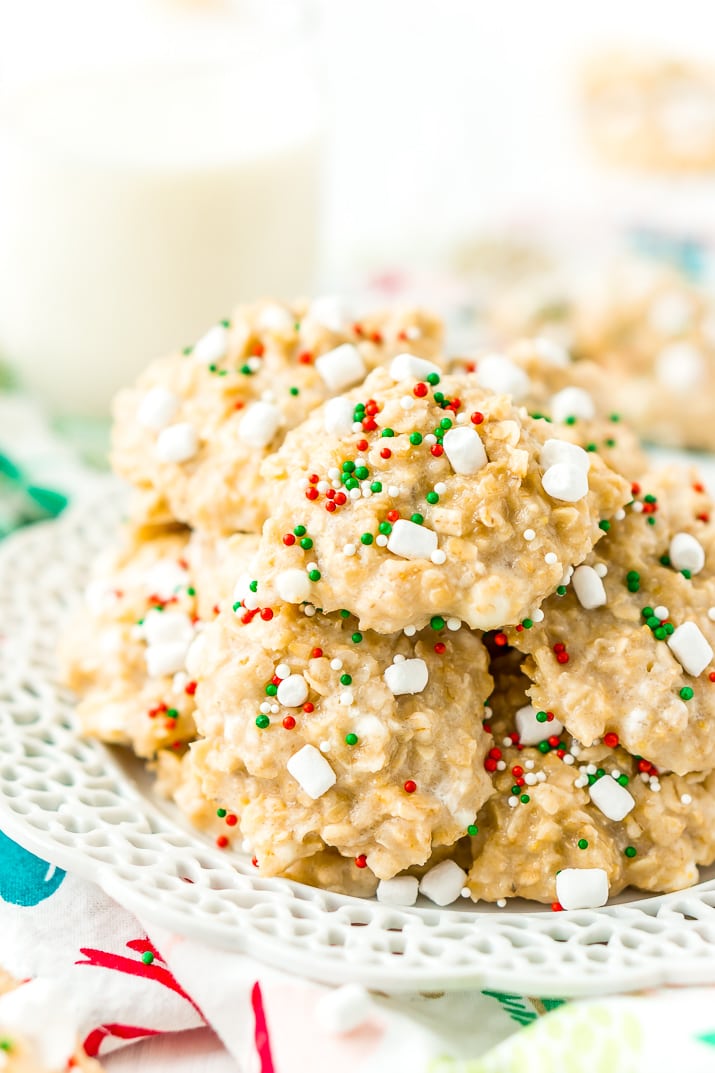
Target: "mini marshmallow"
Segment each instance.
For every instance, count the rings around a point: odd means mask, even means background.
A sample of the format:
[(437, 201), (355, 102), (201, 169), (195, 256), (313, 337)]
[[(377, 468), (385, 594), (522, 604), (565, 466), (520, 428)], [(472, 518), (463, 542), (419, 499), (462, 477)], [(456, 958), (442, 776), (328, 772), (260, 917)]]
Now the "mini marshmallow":
[(536, 709), (531, 705), (526, 705), (516, 711), (515, 716), (516, 731), (519, 735), (519, 744), (527, 746), (536, 745), (553, 735), (559, 736), (563, 729), (563, 724), (556, 719), (540, 721), (536, 718)]
[(444, 860), (425, 873), (419, 884), (419, 891), (436, 904), (444, 907), (459, 898), (468, 876), (453, 860)]
[(546, 469), (558, 463), (567, 463), (581, 468), (587, 472), (591, 464), (591, 458), (585, 450), (577, 445), (555, 438), (551, 438), (546, 441), (541, 449), (539, 458), (541, 466)]
[(397, 876), (392, 878), (380, 880), (376, 891), (377, 899), (380, 903), (395, 906), (413, 906), (418, 894), (419, 880), (412, 876)]
[(232, 603), (244, 602), (249, 596), (254, 595), (250, 587), (252, 581), (254, 580), (250, 573), (244, 573), (240, 575), (235, 584), (232, 595)]
[(595, 415), (595, 407), (591, 395), (583, 389), (573, 386), (567, 387), (553, 395), (550, 401), (551, 415), (554, 422), (565, 422), (568, 417), (574, 417), (589, 420), (593, 419)]
[(425, 381), (430, 374), (440, 374), (439, 368), (431, 362), (408, 353), (401, 353), (394, 357), (389, 368), (389, 374), (396, 383), (412, 378)]
[(424, 526), (405, 519), (399, 519), (394, 524), (387, 543), (387, 549), (397, 555), (407, 559), (429, 559), (431, 555), (437, 548), (438, 538), (434, 531)]
[(246, 411), (240, 423), (238, 430), (238, 435), (243, 442), (259, 447), (267, 447), (273, 440), (281, 424), (282, 418), (281, 410), (273, 403), (261, 401), (253, 403)]
[(225, 355), (227, 350), (229, 338), (229, 331), (222, 325), (215, 325), (196, 343), (193, 349), (193, 356), (199, 361), (208, 365), (218, 363)]
[(531, 342), (534, 353), (542, 360), (556, 366), (567, 367), (571, 362), (571, 356), (566, 348), (549, 338), (540, 336), (533, 339)]
[(143, 580), (149, 594), (155, 594), (164, 599), (168, 599), (182, 586), (187, 584), (188, 576), (187, 571), (174, 559), (163, 559), (154, 564), (145, 574)]
[(675, 629), (667, 639), (668, 646), (685, 671), (694, 677), (698, 677), (710, 663), (713, 657), (713, 649), (697, 624), (691, 621), (687, 621)]
[(422, 658), (411, 658), (393, 664), (385, 670), (384, 677), (387, 685), (394, 696), (409, 694), (412, 695), (422, 692), (426, 687), (429, 677), (428, 666)]
[(485, 466), (488, 461), (485, 449), (481, 439), (476, 431), (468, 427), (450, 428), (444, 436), (443, 443), (444, 451), (454, 472), (461, 475), (472, 475)]
[(587, 475), (582, 468), (575, 466), (570, 463), (558, 463), (549, 467), (542, 476), (542, 486), (549, 496), (560, 501), (572, 503), (580, 500), (588, 494), (589, 488)]
[(497, 394), (507, 394), (512, 396), (515, 401), (520, 401), (529, 393), (531, 386), (530, 378), (522, 369), (507, 358), (498, 354), (491, 354), (480, 359), (477, 365), (476, 378), (480, 386)]
[(185, 641), (171, 641), (148, 645), (145, 651), (145, 657), (147, 672), (150, 677), (161, 677), (174, 674), (185, 669), (189, 644)]
[(300, 707), (307, 699), (309, 692), (308, 684), (302, 674), (290, 674), (280, 682), (277, 688), (277, 699), (279, 703), (287, 707)]
[(688, 342), (682, 341), (667, 345), (657, 356), (655, 370), (658, 381), (665, 387), (680, 394), (696, 389), (703, 381), (706, 369), (704, 357), (700, 350)]
[(311, 799), (316, 800), (320, 797), (336, 783), (336, 775), (328, 762), (318, 749), (308, 743), (290, 757), (286, 766), (288, 771), (296, 780), (304, 791)]
[(586, 565), (581, 565), (575, 569), (572, 580), (573, 587), (580, 604), (584, 609), (589, 610), (605, 605), (607, 601), (607, 595), (601, 578), (593, 567)]
[(194, 630), (189, 616), (182, 612), (168, 610), (162, 611), (152, 609), (145, 615), (142, 627), (142, 632), (148, 644), (152, 645), (176, 641), (188, 642), (193, 638)]
[(672, 567), (679, 571), (687, 569), (693, 574), (697, 574), (703, 569), (705, 562), (705, 552), (699, 541), (689, 533), (679, 532), (671, 539), (669, 547), (669, 556)]
[(289, 568), (280, 572), (276, 579), (276, 589), (280, 598), (287, 603), (298, 604), (308, 600), (311, 593), (311, 583), (306, 573), (298, 568)]
[(332, 331), (341, 332), (350, 317), (350, 313), (343, 299), (337, 296), (329, 295), (316, 297), (311, 303), (308, 312), (308, 319)]
[(322, 355), (316, 359), (315, 366), (324, 383), (331, 392), (338, 393), (360, 382), (366, 376), (367, 370), (360, 351), (354, 345), (346, 343)]
[(355, 403), (344, 396), (339, 396), (328, 401), (325, 405), (323, 412), (323, 422), (325, 431), (332, 434), (341, 436), (351, 433), (353, 429), (353, 418)]
[(560, 871), (556, 877), (556, 898), (564, 910), (595, 908), (605, 905), (608, 899), (609, 893), (608, 877), (605, 870), (601, 868), (567, 868)]
[(172, 392), (161, 386), (157, 385), (149, 390), (143, 397), (139, 405), (136, 416), (137, 423), (145, 428), (159, 430), (167, 426), (174, 416), (179, 405), (179, 398)]
[(155, 454), (160, 461), (167, 462), (181, 463), (191, 459), (198, 451), (198, 439), (192, 426), (187, 423), (179, 423), (165, 427), (160, 433), (155, 444)]
[(608, 818), (614, 821), (620, 821), (635, 807), (635, 801), (630, 792), (610, 775), (604, 775), (590, 786), (589, 793), (592, 801), (601, 812)]
[(259, 327), (264, 330), (273, 332), (277, 334), (292, 334), (295, 329), (295, 319), (288, 309), (277, 304), (269, 304), (263, 308), (259, 316), (258, 321)]
[(370, 1015), (372, 1002), (368, 991), (361, 984), (351, 983), (332, 990), (322, 995), (315, 1006), (315, 1015), (321, 1029), (327, 1033), (339, 1035), (351, 1032), (365, 1022)]

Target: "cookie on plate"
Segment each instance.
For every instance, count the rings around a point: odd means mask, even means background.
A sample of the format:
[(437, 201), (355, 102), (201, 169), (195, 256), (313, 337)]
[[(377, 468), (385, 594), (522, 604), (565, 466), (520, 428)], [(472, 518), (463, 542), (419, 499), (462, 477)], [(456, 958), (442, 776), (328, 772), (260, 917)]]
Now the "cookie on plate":
[(403, 634), (383, 636), (360, 630), (353, 615), (308, 614), (288, 604), (260, 608), (253, 606), (223, 611), (192, 646), (188, 671), (197, 682), (197, 721), (201, 737), (192, 747), (193, 763), (204, 795), (235, 815), (262, 875), (283, 874), (300, 860), (331, 846), (383, 879), (428, 860), (434, 846), (451, 845), (464, 835), (491, 788), (483, 763), (491, 741), (480, 725), (483, 705), (492, 688), (482, 639), (468, 630), (440, 624), (409, 637)]
[(338, 303), (322, 299), (286, 305), (271, 300), (237, 308), (231, 320), (215, 326), (191, 348), (152, 363), (133, 388), (120, 392), (115, 401), (112, 460), (114, 470), (137, 490), (133, 505), (133, 520), (165, 523), (174, 520), (218, 533), (259, 532), (271, 506), (258, 468), (262, 459), (279, 447), (287, 431), (300, 423), (317, 405), (363, 380), (369, 371), (403, 350), (439, 360), (443, 328), (437, 317), (419, 310), (398, 310), (366, 317), (359, 324), (345, 319)]
[(493, 769), (495, 792), (481, 809), (477, 820), (478, 832), (472, 839), (473, 860), (467, 885), (473, 898), (493, 901), (501, 898), (522, 897), (557, 904), (557, 874), (563, 870), (578, 869), (578, 875), (565, 878), (565, 900), (581, 883), (597, 885), (612, 897), (629, 885), (653, 892), (678, 890), (698, 881), (698, 865), (710, 864), (715, 858), (715, 773), (661, 774), (653, 764), (631, 755), (620, 746), (618, 735), (611, 731), (588, 748), (573, 738), (556, 718), (557, 705), (538, 710), (525, 694), (531, 683), (519, 670), (520, 653), (502, 648), (492, 661), (495, 686), (486, 721), (496, 741), (486, 763)]
[(523, 669), (532, 682), (528, 692), (538, 709), (551, 708), (572, 734), (587, 746), (608, 732), (616, 733), (627, 751), (679, 774), (715, 768), (715, 521), (713, 505), (695, 471), (673, 467), (647, 477), (634, 491), (635, 501), (569, 581), (543, 604), (532, 629), (507, 630), (509, 640), (527, 656)]
[(107, 553), (95, 566), (94, 575), (86, 590), (84, 606), (76, 616), (62, 644), (61, 655), (64, 682), (81, 696), (77, 711), (83, 733), (109, 743), (129, 745), (139, 757), (150, 758), (163, 748), (182, 749), (194, 736), (195, 685), (185, 671), (186, 654), (195, 634), (216, 615), (221, 598), (230, 594), (240, 573), (247, 568), (258, 541), (251, 535), (238, 535), (218, 540), (183, 529), (156, 530), (151, 537), (128, 530), (119, 549)]
[(629, 485), (599, 458), (569, 443), (552, 424), (531, 419), (508, 395), (497, 395), (481, 386), (474, 373), (441, 377), (435, 367), (407, 356), (396, 358), (389, 369), (375, 370), (363, 385), (318, 409), (263, 465), (274, 512), (264, 528), (256, 566), (259, 602), (309, 603), (328, 611), (346, 608), (355, 613), (363, 627), (386, 633), (406, 628), (421, 628), (438, 617), (454, 618), (484, 630), (530, 616), (545, 596), (558, 586), (568, 566), (583, 560), (630, 495)]

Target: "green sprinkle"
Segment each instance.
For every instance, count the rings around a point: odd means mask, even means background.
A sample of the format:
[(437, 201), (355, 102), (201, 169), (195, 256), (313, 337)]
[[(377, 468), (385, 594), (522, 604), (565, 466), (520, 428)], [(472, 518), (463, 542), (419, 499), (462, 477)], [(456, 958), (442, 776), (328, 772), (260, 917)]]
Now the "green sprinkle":
[(520, 800), (522, 804), (526, 804), (530, 802), (530, 796), (525, 793), (521, 795)]
[(590, 443), (586, 445), (586, 451), (589, 452), (596, 452), (597, 450), (597, 445), (594, 443)]
[(431, 386), (435, 386), (440, 383), (440, 378), (439, 374), (435, 373), (431, 373), (426, 377), (427, 381)]
[(620, 421), (620, 415), (616, 413), (612, 413), (609, 418), (610, 421), (616, 423)]
[(141, 958), (142, 962), (146, 965), (152, 964), (154, 960), (154, 954), (149, 950), (142, 952)]
[(352, 676), (347, 673), (340, 675), (340, 683), (345, 686), (348, 686), (352, 684)]
[(355, 463), (352, 461), (344, 461), (341, 468), (344, 472), (351, 473), (356, 469)]
[(374, 493), (378, 493), (382, 491), (382, 483), (379, 481), (373, 481), (370, 486), (370, 490)]
[(602, 520), (599, 524), (599, 528), (604, 532), (608, 532), (611, 527), (610, 521), (606, 520)]
[(436, 492), (432, 491), (427, 493), (425, 498), (427, 502), (433, 505), (439, 502), (439, 496)]
[(294, 386), (289, 388), (289, 393), (294, 397), (299, 395), (299, 388)]
[(548, 718), (546, 711), (538, 711), (536, 714), (536, 720), (541, 723), (547, 722)]
[(627, 774), (622, 774), (617, 778), (617, 782), (622, 786), (627, 786), (629, 782), (629, 778)]
[(640, 574), (636, 571), (632, 570), (627, 573), (626, 577), (627, 581), (640, 581)]
[(345, 741), (347, 745), (352, 746), (356, 745), (358, 742), (358, 736), (354, 733), (350, 732), (345, 737)]
[(433, 393), (434, 400), (441, 406), (445, 400), (445, 395), (441, 392), (437, 391)]
[(216, 372), (218, 367), (215, 363), (210, 363), (208, 367), (208, 368), (210, 372), (214, 373)]
[(567, 592), (566, 586), (562, 585), (557, 587), (556, 594), (561, 597), (565, 596)]
[(589, 774), (587, 777), (589, 786), (593, 785), (597, 780), (595, 775)]
[(351, 638), (352, 642), (356, 644), (360, 643), (363, 639), (363, 634), (358, 632), (353, 633)]
[(165, 714), (169, 718), (175, 720), (179, 719), (179, 711), (175, 708), (168, 708)]
[(300, 541), (300, 546), (305, 550), (310, 550), (313, 546), (313, 540), (309, 537), (305, 536)]
[(241, 374), (248, 376), (253, 375), (253, 371), (248, 364), (244, 364), (240, 369)]
[(664, 627), (660, 626), (654, 630), (654, 636), (659, 640), (665, 640), (667, 636), (667, 632)]
[(588, 848), (589, 842), (584, 838), (579, 839), (577, 844), (579, 849), (584, 850)]
[(418, 513), (411, 514), (411, 521), (416, 524), (420, 525), (423, 524), (424, 518), (422, 514)]
[(692, 699), (694, 695), (694, 692), (692, 688), (687, 685), (680, 690), (679, 694), (682, 699), (686, 701)]
[(242, 606), (241, 601), (236, 601), (238, 602), (233, 603), (232, 608), (233, 611), (235, 612)]
[(637, 849), (633, 846), (627, 846), (624, 850), (624, 855), (629, 858), (634, 858), (637, 854)]
[(690, 580), (692, 576), (692, 572), (688, 569), (684, 569), (680, 572), (685, 579)]
[(672, 635), (675, 631), (675, 627), (672, 623), (668, 622), (664, 624), (663, 628), (668, 636)]
[(191, 346), (185, 346), (182, 351), (183, 355), (186, 356), (190, 355), (192, 353), (193, 347)]
[(513, 785), (510, 792), (514, 796), (518, 796), (520, 793), (520, 787), (517, 785)]
[(422, 443), (423, 438), (420, 432), (414, 431), (416, 432), (411, 433), (409, 438), (412, 445), (418, 445)]
[(269, 696), (275, 696), (277, 693), (277, 685), (269, 681), (265, 688), (265, 693)]
[(649, 606), (645, 606), (641, 611), (642, 616), (647, 619), (653, 616), (653, 609)]
[(596, 778), (599, 779), (604, 777), (605, 775), (605, 770), (601, 768), (598, 768), (596, 772)]
[(394, 437), (395, 434), (393, 428), (384, 428), (381, 432), (381, 436), (389, 438)]
[(255, 579), (249, 583), (249, 588), (251, 592), (256, 593), (257, 591), (258, 585), (258, 581)]
[(261, 714), (255, 718), (255, 725), (260, 729), (266, 729), (270, 724), (270, 720), (268, 716), (264, 714)]
[(550, 750), (550, 746), (548, 741), (543, 741), (538, 744), (537, 749), (543, 754), (547, 754)]
[(222, 818), (224, 818), (227, 814), (227, 810), (224, 808), (218, 808), (216, 812), (217, 817)]
[(369, 470), (364, 466), (358, 466), (355, 471), (355, 476), (360, 480), (365, 480), (369, 475)]
[(446, 418), (441, 419), (440, 423), (440, 427), (445, 430), (451, 429), (453, 423), (450, 418), (444, 417)]
[(443, 617), (439, 616), (433, 616), (430, 621), (430, 625), (433, 630), (438, 631), (445, 629), (445, 621)]
[(313, 569), (308, 572), (308, 577), (311, 582), (316, 582), (320, 580), (321, 574), (319, 570)]
[(195, 596), (196, 592), (195, 588), (193, 586), (189, 586), (186, 591), (188, 596)]
[(651, 494), (649, 494), (644, 496), (644, 502), (651, 504), (657, 503), (657, 497)]
[(299, 526), (294, 527), (293, 532), (295, 536), (299, 537), (303, 537), (307, 532), (306, 527), (302, 525), (297, 525)]
[(568, 416), (565, 420), (564, 424), (572, 426), (576, 424), (577, 420), (578, 419), (574, 416)]
[(231, 323), (229, 319), (223, 319), (219, 321), (219, 325), (225, 328), (225, 329), (229, 329), (231, 327)]
[(660, 558), (660, 563), (664, 566), (669, 567), (671, 564), (669, 555), (665, 554)]
[(612, 438), (609, 438), (605, 440), (605, 445), (610, 448), (614, 448), (616, 445), (616, 440)]
[(341, 617), (341, 618), (345, 619), (349, 617), (350, 617), (350, 611), (346, 609), (341, 609), (339, 613)]
[(473, 837), (477, 835), (479, 830), (478, 826), (474, 824), (470, 824), (467, 829), (467, 834)]
[(355, 477), (351, 476), (345, 480), (345, 487), (349, 490), (359, 487), (359, 481)]
[(647, 523), (653, 527), (656, 523), (656, 518), (653, 514), (647, 518)]
[(384, 535), (389, 535), (392, 531), (392, 524), (386, 521), (384, 521), (379, 524), (379, 532)]
[(533, 626), (533, 622), (530, 618), (526, 618), (522, 621), (522, 625), (524, 629), (531, 629)]
[(360, 539), (361, 543), (365, 545), (371, 545), (374, 539), (372, 534), (368, 532), (361, 534)]
[(637, 581), (628, 581), (627, 586), (628, 590), (633, 593), (637, 593), (640, 588), (640, 583)]

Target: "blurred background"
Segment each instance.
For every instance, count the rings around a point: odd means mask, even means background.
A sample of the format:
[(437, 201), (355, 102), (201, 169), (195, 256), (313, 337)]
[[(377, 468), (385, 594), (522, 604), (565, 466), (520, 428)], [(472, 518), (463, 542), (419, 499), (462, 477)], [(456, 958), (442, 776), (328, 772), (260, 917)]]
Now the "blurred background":
[(3, 0), (0, 9), (0, 356), (6, 374), (38, 397), (56, 418), (106, 419), (111, 394), (155, 356), (192, 341), (243, 298), (341, 290), (363, 298), (423, 297), (448, 314), (455, 331), (476, 338), (495, 291), (567, 263), (575, 273), (623, 248), (677, 262), (706, 282), (715, 227), (715, 43), (708, 0), (682, 0), (678, 5), (609, 0), (588, 7), (552, 0), (533, 5), (507, 0), (492, 6), (468, 0), (334, 0), (241, 2), (237, 0)]

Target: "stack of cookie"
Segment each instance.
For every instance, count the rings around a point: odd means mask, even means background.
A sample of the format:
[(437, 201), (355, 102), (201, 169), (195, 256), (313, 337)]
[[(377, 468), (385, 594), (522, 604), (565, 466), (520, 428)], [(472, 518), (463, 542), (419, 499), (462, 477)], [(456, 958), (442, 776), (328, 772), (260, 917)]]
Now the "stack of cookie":
[(114, 461), (135, 490), (124, 547), (99, 568), (84, 611), (64, 650), (68, 681), (84, 694), (78, 712), (85, 732), (130, 746), (157, 764), (162, 783), (198, 826), (212, 829), (218, 844), (248, 850), (259, 872), (412, 905), (419, 891), (441, 906), (464, 895), (491, 900), (524, 896), (567, 908), (599, 905), (628, 884), (659, 891), (688, 885), (715, 853), (715, 755), (715, 691), (709, 677), (715, 633), (715, 533), (698, 478), (677, 471), (649, 477), (635, 436), (602, 402), (602, 371), (540, 338), (473, 359), (445, 360), (438, 318), (416, 310), (350, 323), (336, 304), (322, 300), (310, 306), (260, 305), (241, 310), (183, 354), (157, 364), (117, 402)]

